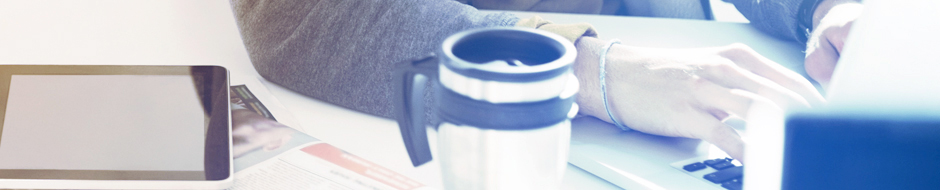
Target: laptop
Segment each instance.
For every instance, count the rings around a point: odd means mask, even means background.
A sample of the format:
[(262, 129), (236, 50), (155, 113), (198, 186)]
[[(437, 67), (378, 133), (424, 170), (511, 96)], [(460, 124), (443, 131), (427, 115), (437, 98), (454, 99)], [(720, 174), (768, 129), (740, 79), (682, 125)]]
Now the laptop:
[[(866, 0), (864, 12), (853, 28), (832, 79), (827, 98), (830, 104), (825, 110), (798, 111), (788, 113), (786, 118), (769, 114), (764, 116), (776, 118), (762, 122), (761, 127), (749, 129), (749, 135), (763, 141), (749, 141), (745, 156), (749, 158), (745, 173), (745, 189), (801, 189), (812, 188), (823, 189), (828, 185), (836, 184), (843, 188), (856, 188), (852, 185), (866, 185), (859, 188), (877, 188), (881, 185), (893, 185), (889, 189), (919, 189), (931, 185), (935, 190), (940, 184), (925, 183), (917, 178), (930, 178), (934, 181), (939, 178), (936, 170), (924, 173), (920, 169), (937, 168), (937, 164), (924, 164), (922, 159), (933, 157), (923, 153), (940, 152), (934, 139), (940, 139), (934, 128), (940, 115), (940, 85), (935, 84), (940, 80), (936, 71), (940, 70), (940, 61), (935, 52), (940, 52), (940, 35), (940, 2), (930, 0), (902, 1)], [(856, 143), (855, 147), (867, 147), (841, 153), (854, 155), (853, 162), (864, 167), (835, 169), (816, 171), (815, 179), (829, 179), (824, 183), (809, 183), (792, 175), (813, 169), (802, 163), (807, 154), (825, 158), (816, 162), (840, 165), (848, 162), (837, 160), (838, 156), (819, 153), (842, 151), (846, 148), (830, 142)], [(819, 151), (807, 150), (806, 142), (815, 142), (820, 145), (811, 148)], [(839, 181), (849, 177), (853, 179), (850, 185)], [(905, 177), (906, 183), (899, 183), (893, 178)], [(824, 131), (838, 129), (841, 134), (832, 134)], [(867, 146), (860, 144), (878, 142), (877, 146)], [(823, 185), (814, 187), (800, 186), (806, 184)], [(879, 148), (891, 147), (890, 152)], [(891, 155), (887, 161), (882, 155)], [(878, 169), (886, 166), (893, 167), (889, 169)], [(931, 163), (938, 163), (935, 156)], [(867, 167), (867, 171), (856, 170)], [(877, 175), (879, 179), (868, 179)], [(900, 162), (907, 165), (893, 165)]]
[[(940, 1), (909, 1), (899, 2), (866, 0), (866, 9), (860, 21), (856, 22), (828, 92), (829, 109), (825, 110), (784, 113), (780, 110), (753, 108), (764, 111), (747, 119), (747, 131), (742, 134), (748, 144), (745, 155), (748, 159), (747, 168), (730, 159), (715, 147), (698, 140), (655, 136), (632, 131), (621, 132), (607, 124), (592, 118), (575, 119), (573, 126), (570, 163), (614, 184), (624, 189), (737, 189), (741, 187), (745, 189), (794, 189), (813, 188), (784, 183), (784, 145), (790, 143), (783, 134), (792, 132), (784, 127), (787, 120), (810, 120), (820, 123), (847, 115), (857, 118), (887, 118), (878, 121), (922, 122), (908, 126), (929, 125), (929, 114), (940, 113), (940, 85), (932, 84), (940, 80), (935, 73), (940, 69), (940, 59), (933, 55), (939, 51), (940, 37), (931, 35), (940, 33), (940, 21), (935, 19), (925, 22), (926, 18), (940, 18)], [(743, 171), (743, 183), (740, 176), (730, 179), (735, 181), (712, 182), (707, 176), (718, 171), (711, 166), (719, 162), (722, 168)], [(689, 172), (686, 167), (699, 168), (695, 163), (707, 165), (704, 169)], [(864, 107), (872, 113), (859, 113), (844, 110), (856, 110)], [(871, 125), (869, 129), (884, 129), (886, 125)], [(929, 141), (918, 141), (927, 144), (921, 148), (931, 149)], [(737, 186), (726, 186), (725, 182), (737, 183)], [(855, 135), (869, 134), (860, 129)], [(820, 159), (820, 163), (831, 162), (835, 160)], [(802, 127), (802, 131), (813, 131), (813, 128)], [(897, 31), (904, 31), (904, 35), (898, 35)], [(894, 114), (878, 114), (886, 111)], [(918, 113), (916, 117), (906, 113)]]
[(572, 138), (569, 156), (569, 163), (624, 189), (723, 189), (720, 184), (711, 183), (701, 177), (708, 173), (716, 171), (712, 168), (704, 168), (693, 173), (682, 170), (683, 166), (701, 161), (728, 158), (726, 154), (708, 143), (694, 139), (670, 137), (651, 135), (636, 131), (622, 131), (618, 128), (595, 118), (583, 117), (572, 120)]

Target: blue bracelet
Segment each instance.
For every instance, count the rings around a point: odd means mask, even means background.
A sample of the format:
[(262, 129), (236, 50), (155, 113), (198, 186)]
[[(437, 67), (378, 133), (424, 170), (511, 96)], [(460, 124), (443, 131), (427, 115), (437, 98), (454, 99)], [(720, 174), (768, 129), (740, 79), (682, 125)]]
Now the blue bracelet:
[(607, 53), (611, 47), (615, 44), (619, 44), (621, 43), (619, 39), (613, 39), (604, 46), (600, 53), (599, 64), (599, 81), (604, 105), (607, 113), (614, 125), (625, 131), (631, 130), (622, 124), (612, 115), (608, 101), (606, 89), (606, 80), (605, 63)]

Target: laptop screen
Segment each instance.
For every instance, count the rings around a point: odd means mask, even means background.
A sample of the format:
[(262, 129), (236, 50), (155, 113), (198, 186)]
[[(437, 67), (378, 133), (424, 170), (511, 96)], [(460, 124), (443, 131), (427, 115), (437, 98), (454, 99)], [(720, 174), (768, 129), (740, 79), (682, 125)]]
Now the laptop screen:
[(919, 118), (907, 116), (894, 117), (878, 116), (867, 116), (863, 114), (847, 114), (843, 116), (828, 114), (790, 116), (786, 124), (782, 189), (935, 189), (940, 186), (940, 130), (940, 118)]

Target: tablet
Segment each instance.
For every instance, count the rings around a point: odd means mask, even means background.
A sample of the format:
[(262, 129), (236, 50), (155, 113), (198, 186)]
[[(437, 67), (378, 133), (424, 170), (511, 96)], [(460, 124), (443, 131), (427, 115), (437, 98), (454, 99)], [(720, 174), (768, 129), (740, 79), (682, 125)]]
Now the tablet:
[(0, 65), (0, 188), (138, 189), (227, 189), (232, 183), (231, 131), (227, 69), (219, 66), (154, 66)]

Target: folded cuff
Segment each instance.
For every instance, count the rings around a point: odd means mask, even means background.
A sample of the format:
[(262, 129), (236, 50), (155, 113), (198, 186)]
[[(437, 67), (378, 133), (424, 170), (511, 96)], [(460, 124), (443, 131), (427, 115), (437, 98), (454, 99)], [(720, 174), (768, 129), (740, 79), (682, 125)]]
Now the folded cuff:
[(516, 26), (523, 27), (540, 29), (560, 35), (567, 39), (573, 43), (579, 38), (583, 36), (592, 37), (597, 37), (598, 33), (591, 24), (587, 23), (565, 24), (555, 24), (538, 16), (533, 17), (519, 20), (516, 24)]

